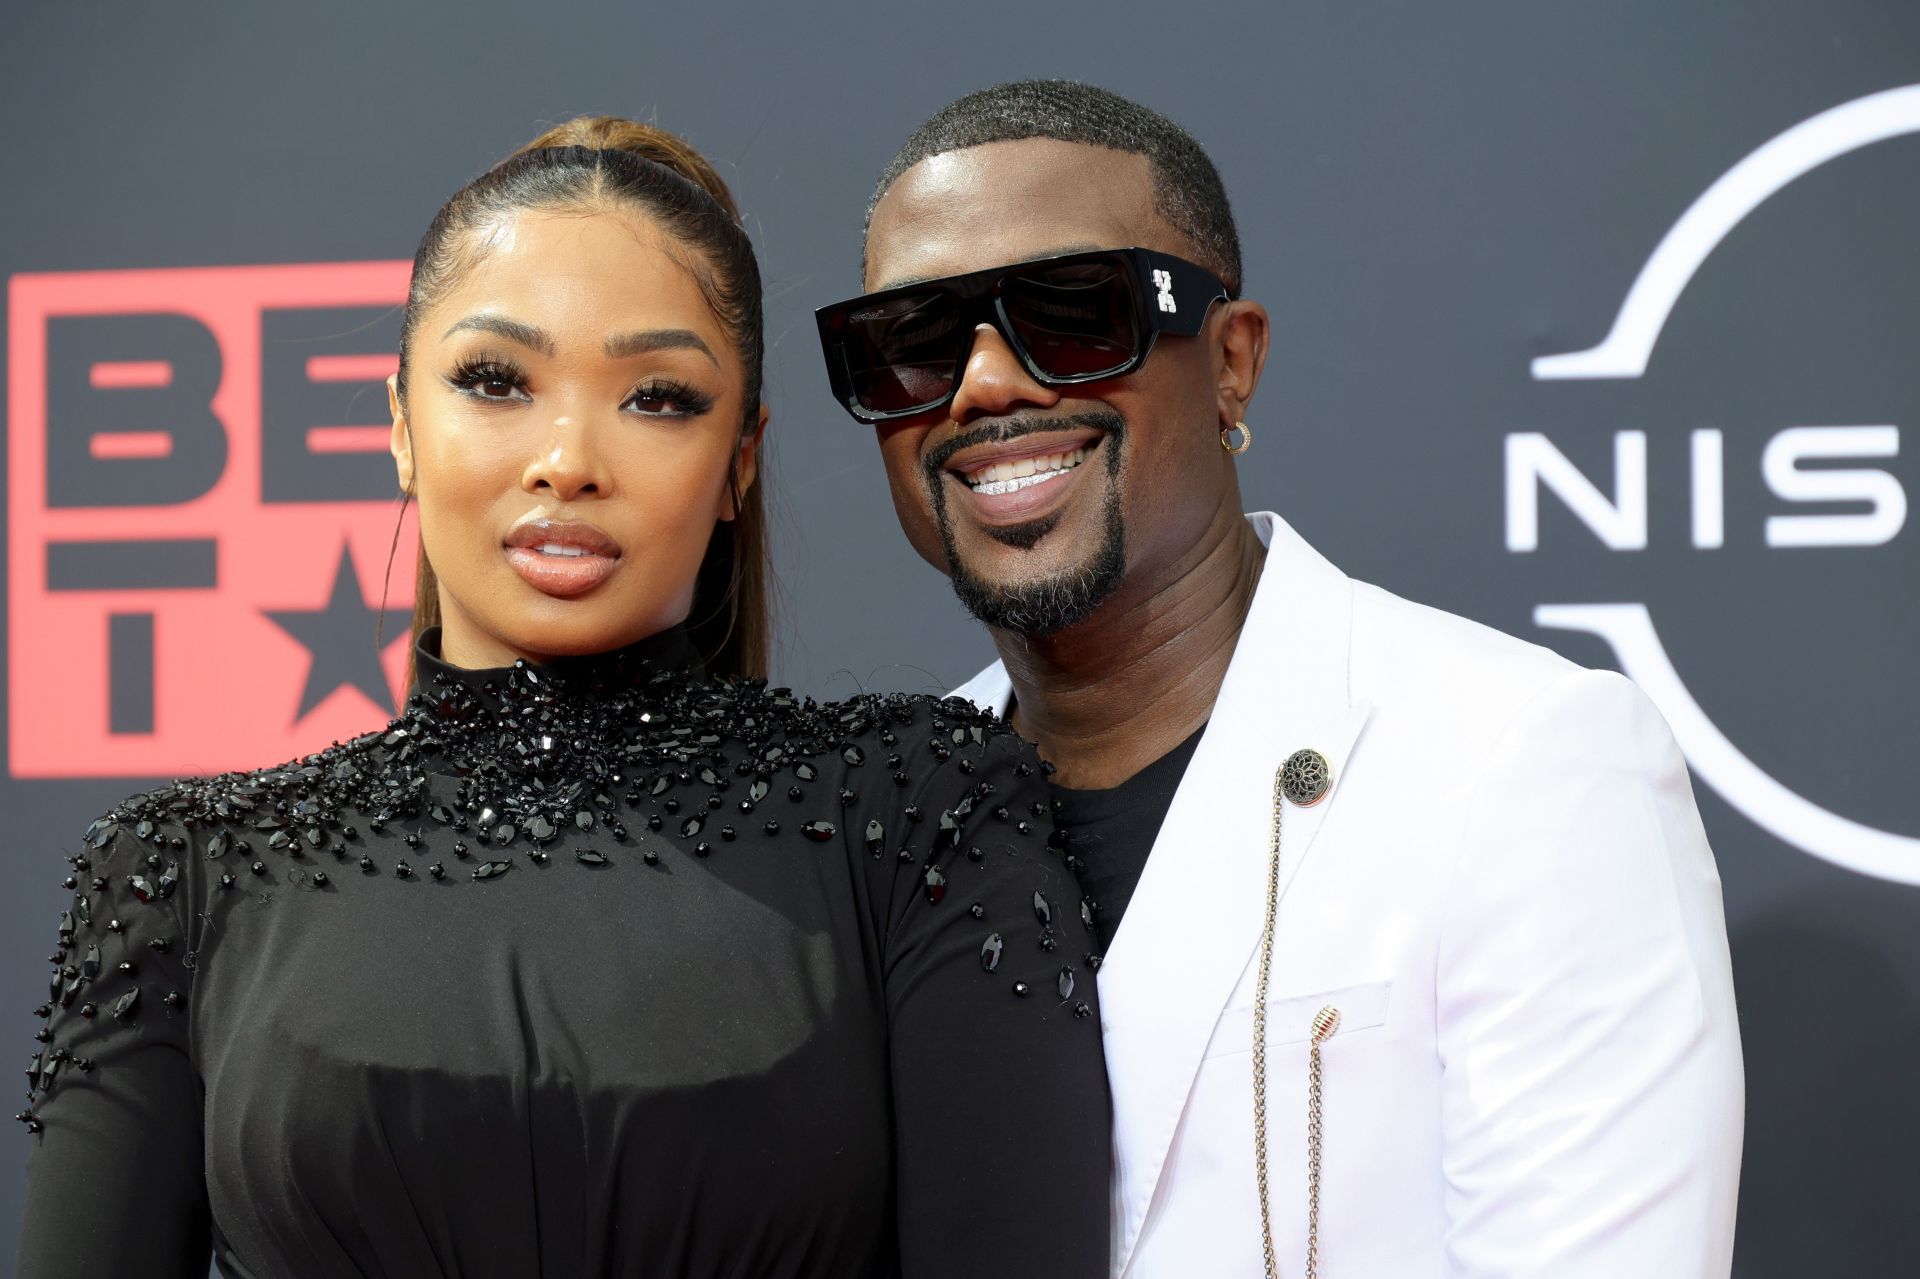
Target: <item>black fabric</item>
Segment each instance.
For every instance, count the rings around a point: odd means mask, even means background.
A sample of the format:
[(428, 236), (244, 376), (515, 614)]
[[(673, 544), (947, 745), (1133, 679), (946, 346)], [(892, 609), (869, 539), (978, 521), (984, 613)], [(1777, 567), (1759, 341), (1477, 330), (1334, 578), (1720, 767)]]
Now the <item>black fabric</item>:
[(1078, 890), (1056, 850), (1034, 754), (1001, 723), (960, 703), (898, 696), (819, 705), (752, 682), (712, 681), (689, 669), (684, 636), (666, 635), (619, 654), (534, 669), (453, 671), (423, 642), (418, 692), (390, 728), (270, 770), (179, 782), (129, 799), (93, 825), (70, 861), (75, 881), (31, 1074), (28, 1191), (20, 1276), (205, 1276), (209, 1250), (225, 1276), (910, 1276), (1105, 1276), (1110, 1119), (1092, 975), (1071, 903)]
[(1065, 835), (1077, 878), (1090, 905), (1095, 929), (1103, 951), (1117, 932), (1162, 826), (1168, 810), (1205, 729), (1204, 724), (1187, 739), (1117, 787), (1084, 791), (1053, 785), (1057, 819)]

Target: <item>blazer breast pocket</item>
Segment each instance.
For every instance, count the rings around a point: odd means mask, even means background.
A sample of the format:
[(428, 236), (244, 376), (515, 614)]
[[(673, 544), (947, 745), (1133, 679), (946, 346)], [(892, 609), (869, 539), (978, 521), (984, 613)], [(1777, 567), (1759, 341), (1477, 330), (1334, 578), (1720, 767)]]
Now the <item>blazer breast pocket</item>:
[[(1392, 984), (1391, 980), (1353, 985), (1317, 993), (1268, 999), (1266, 1027), (1267, 1048), (1309, 1040), (1314, 1017), (1322, 1007), (1332, 1006), (1341, 1012), (1334, 1039), (1385, 1024), (1389, 1009)], [(1249, 1004), (1226, 1009), (1218, 1020), (1203, 1057), (1208, 1059), (1253, 1051), (1254, 1006)]]

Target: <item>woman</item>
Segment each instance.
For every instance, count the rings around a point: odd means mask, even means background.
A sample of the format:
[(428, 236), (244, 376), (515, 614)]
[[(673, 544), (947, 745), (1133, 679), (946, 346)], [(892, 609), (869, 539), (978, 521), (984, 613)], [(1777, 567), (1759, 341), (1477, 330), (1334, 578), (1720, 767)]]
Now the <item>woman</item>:
[(879, 696), (820, 706), (763, 684), (762, 523), (756, 487), (762, 341), (758, 269), (725, 185), (674, 136), (621, 120), (580, 119), (546, 134), (453, 197), (416, 255), (392, 405), (398, 478), (419, 503), (421, 536), (414, 695), (389, 728), (266, 771), (184, 781), (130, 799), (93, 824), (76, 856), (25, 1121), (33, 1134), (21, 1275), (203, 1276), (209, 1247), (226, 1275), (1097, 1276), (1106, 1269), (1107, 1101), (1079, 893), (1052, 842), (1037, 760), (1000, 722), (952, 702)]

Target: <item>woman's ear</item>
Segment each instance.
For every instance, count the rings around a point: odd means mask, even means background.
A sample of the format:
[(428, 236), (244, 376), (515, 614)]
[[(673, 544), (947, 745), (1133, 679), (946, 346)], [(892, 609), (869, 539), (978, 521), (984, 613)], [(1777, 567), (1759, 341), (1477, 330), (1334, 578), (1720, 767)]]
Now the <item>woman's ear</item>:
[(387, 379), (391, 420), (390, 452), (395, 460), (398, 485), (403, 494), (411, 491), (414, 480), (414, 465), (411, 438), (397, 384), (397, 373)]
[(764, 403), (760, 406), (755, 427), (742, 435), (733, 463), (733, 482), (723, 497), (719, 518), (726, 522), (736, 518), (738, 514), (735, 504), (736, 495), (743, 497), (751, 488), (757, 476), (758, 452), (770, 421), (770, 409)]

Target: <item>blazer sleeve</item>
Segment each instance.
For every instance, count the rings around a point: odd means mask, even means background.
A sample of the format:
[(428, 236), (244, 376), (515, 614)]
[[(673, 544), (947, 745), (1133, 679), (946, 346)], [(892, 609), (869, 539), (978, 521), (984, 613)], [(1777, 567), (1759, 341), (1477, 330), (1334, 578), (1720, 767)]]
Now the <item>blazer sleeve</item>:
[(995, 718), (952, 700), (924, 703), (897, 733), (902, 754), (887, 803), (869, 812), (870, 825), (851, 831), (849, 854), (866, 868), (886, 1005), (895, 1134), (897, 1231), (902, 1279), (970, 1279), (985, 1275), (1045, 1275), (1052, 1279), (1103, 1279), (1108, 1274), (1110, 1113), (1088, 923), (1054, 830), (1042, 769), (1032, 748)]
[(1446, 905), (1436, 978), (1447, 1213), (1447, 1275), (1470, 1279), (1614, 1279), (1628, 1275), (1724, 1279), (1730, 1268), (1744, 1107), (1742, 1066), (1719, 879), (1694, 802), (1684, 760), (1659, 712), (1632, 683), (1612, 672), (1580, 671), (1553, 683), (1518, 714), (1480, 772)]
[(19, 1114), (29, 1133), (25, 1205), (16, 1272), (22, 1279), (76, 1279), (80, 1276), (138, 1275), (159, 1279), (204, 1279), (212, 1244), (202, 1162), (201, 1089), (190, 1055), (188, 1010), (192, 973), (198, 868), (185, 830), (164, 818), (165, 798), (148, 795), (135, 812), (120, 809), (90, 826), (80, 851), (66, 859), (71, 896), (60, 916), (47, 1001), (37, 1011), (44, 1021), (28, 1063), (28, 1108)]

